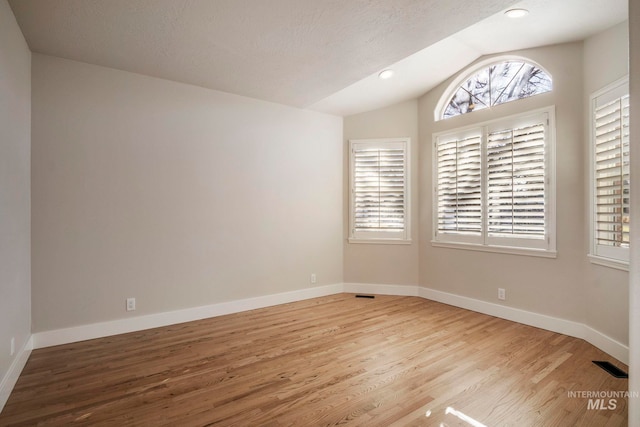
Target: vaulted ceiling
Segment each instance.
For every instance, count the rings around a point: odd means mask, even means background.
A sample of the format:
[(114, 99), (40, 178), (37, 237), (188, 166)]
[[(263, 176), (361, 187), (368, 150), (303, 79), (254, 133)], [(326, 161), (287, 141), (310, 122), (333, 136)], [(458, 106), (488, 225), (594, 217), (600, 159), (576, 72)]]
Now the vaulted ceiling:
[[(359, 112), (423, 93), (481, 55), (498, 51), (579, 39), (626, 19), (626, 0), (449, 0), (9, 0), (31, 51), (181, 82), (293, 106), (344, 115)], [(523, 4), (533, 12), (520, 23), (505, 22), (503, 12), (515, 4)], [(375, 76), (382, 69), (391, 65), (403, 71), (391, 84), (382, 87)], [(567, 17), (573, 6), (578, 6), (578, 14)], [(515, 31), (519, 36), (508, 36)]]

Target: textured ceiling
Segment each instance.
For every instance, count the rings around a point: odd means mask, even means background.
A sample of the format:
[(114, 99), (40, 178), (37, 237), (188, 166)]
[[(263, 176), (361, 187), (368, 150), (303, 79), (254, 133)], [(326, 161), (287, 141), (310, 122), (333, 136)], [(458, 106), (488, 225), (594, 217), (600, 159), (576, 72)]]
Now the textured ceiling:
[(10, 4), (31, 50), (36, 52), (153, 76), (299, 107), (307, 107), (402, 59), (508, 7), (515, 0), (143, 0), (10, 0)]
[(439, 84), (483, 55), (581, 40), (628, 19), (628, 0), (522, 0), (512, 6), (525, 8), (531, 12), (527, 17), (512, 20), (499, 12), (389, 66), (396, 72), (393, 79), (382, 81), (374, 73), (314, 104), (310, 108), (319, 111), (340, 115), (349, 115), (378, 108), (408, 99), (417, 97)]

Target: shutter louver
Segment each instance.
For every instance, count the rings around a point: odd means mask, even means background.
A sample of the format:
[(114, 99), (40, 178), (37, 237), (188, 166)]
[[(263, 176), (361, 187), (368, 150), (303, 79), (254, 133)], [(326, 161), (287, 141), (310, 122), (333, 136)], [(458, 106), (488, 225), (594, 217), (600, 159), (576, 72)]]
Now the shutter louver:
[(524, 238), (544, 238), (545, 234), (545, 128), (543, 123), (518, 128), (489, 132), (487, 143), (487, 185), (488, 189), (487, 210), (488, 232), (490, 236), (510, 236)]
[(629, 156), (629, 96), (625, 95), (614, 100), (595, 107), (594, 120), (595, 153), (594, 158), (595, 198), (595, 240), (597, 245), (629, 248), (629, 197), (630, 193)]
[(480, 235), (482, 231), (482, 197), (481, 160), (481, 135), (477, 134), (469, 137), (444, 141), (437, 144), (437, 183), (438, 223), (437, 228), (439, 233), (463, 233)]
[(352, 149), (353, 178), (352, 198), (353, 220), (352, 227), (354, 233), (369, 232), (401, 232), (405, 231), (406, 205), (406, 145), (402, 143), (390, 143), (383, 147), (378, 144), (353, 144)]

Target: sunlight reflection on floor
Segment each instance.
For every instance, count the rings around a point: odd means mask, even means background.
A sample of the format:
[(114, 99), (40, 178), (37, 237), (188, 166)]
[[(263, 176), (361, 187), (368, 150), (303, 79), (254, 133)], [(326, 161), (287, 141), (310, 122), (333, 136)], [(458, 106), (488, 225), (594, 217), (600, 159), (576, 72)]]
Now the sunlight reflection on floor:
[[(445, 410), (445, 415), (452, 415), (474, 427), (487, 427), (486, 425), (461, 412), (457, 410), (452, 407), (447, 407)], [(431, 416), (433, 411), (427, 410), (425, 414), (427, 418)], [(441, 422), (440, 427), (446, 427), (446, 425)]]

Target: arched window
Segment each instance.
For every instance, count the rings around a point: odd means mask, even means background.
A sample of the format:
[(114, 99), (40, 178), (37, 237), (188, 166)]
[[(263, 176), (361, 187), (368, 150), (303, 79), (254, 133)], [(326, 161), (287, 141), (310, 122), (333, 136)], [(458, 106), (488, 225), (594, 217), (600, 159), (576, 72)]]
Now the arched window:
[[(439, 104), (439, 109), (441, 113), (437, 119), (445, 119), (516, 100), (551, 91), (552, 87), (552, 77), (539, 66), (525, 60), (517, 59), (510, 59), (495, 62), (476, 71), (460, 83), (454, 85)], [(442, 105), (445, 99), (447, 104)]]

